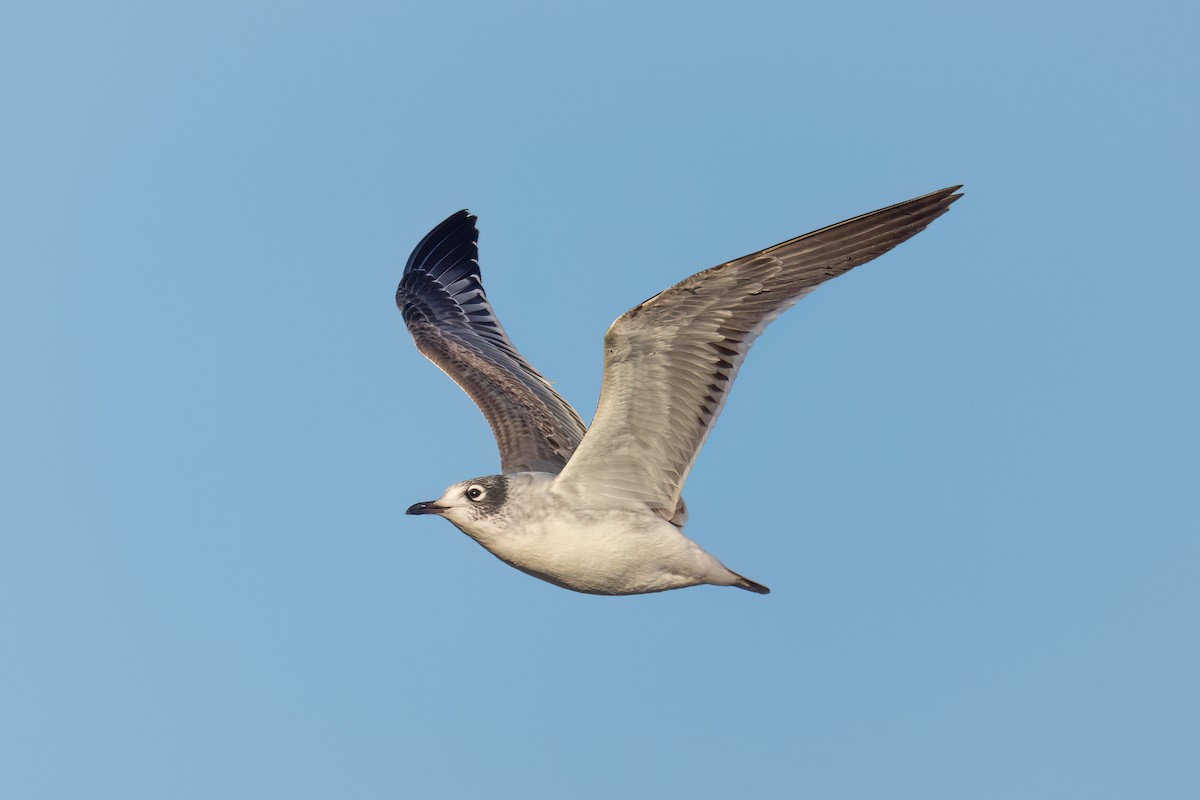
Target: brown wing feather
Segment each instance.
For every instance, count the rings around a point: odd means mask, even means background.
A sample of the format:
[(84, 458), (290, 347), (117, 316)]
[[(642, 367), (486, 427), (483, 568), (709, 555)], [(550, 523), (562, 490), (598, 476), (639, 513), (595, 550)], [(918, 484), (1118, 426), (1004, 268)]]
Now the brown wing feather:
[(590, 430), (557, 481), (562, 490), (586, 491), (593, 501), (628, 507), (650, 507), (669, 520), (673, 517), (686, 476), (723, 406), (738, 371), (754, 340), (774, 318), (822, 283), (880, 255), (918, 233), (960, 197), (952, 187), (833, 225), (691, 276), (617, 318), (606, 335), (604, 379), (599, 405)]

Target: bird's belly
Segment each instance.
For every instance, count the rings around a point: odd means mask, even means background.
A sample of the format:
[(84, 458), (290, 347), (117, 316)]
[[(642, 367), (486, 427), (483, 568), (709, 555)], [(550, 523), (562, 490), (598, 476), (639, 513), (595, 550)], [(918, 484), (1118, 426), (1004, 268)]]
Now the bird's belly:
[(670, 524), (643, 514), (605, 512), (597, 515), (580, 514), (565, 518), (532, 521), (506, 536), (502, 542), (489, 542), (485, 546), (498, 557), (515, 568), (564, 588), (591, 594), (620, 595), (662, 591), (703, 583), (711, 558)]

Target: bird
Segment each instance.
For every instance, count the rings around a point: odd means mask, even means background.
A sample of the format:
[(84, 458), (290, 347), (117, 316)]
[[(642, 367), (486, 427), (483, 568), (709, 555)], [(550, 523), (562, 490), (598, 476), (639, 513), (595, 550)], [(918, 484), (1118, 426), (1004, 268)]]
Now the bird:
[(452, 214), (423, 238), (409, 256), (396, 293), (396, 303), (419, 352), (454, 380), (485, 414), (499, 449), (501, 473), (453, 483), (436, 500), (414, 503), (405, 514), (441, 516), (509, 566), (557, 586), (586, 594), (615, 596), (651, 593), (702, 585), (727, 586), (767, 595), (769, 588), (730, 569), (683, 533), (689, 513), (681, 495), (684, 483), (752, 345), (768, 324), (821, 284), (879, 256), (923, 230), (962, 196), (956, 185), (837, 223), (696, 273), (623, 313), (604, 334), (603, 382), (591, 428), (513, 345), (485, 294), (479, 264), (477, 217), (465, 210)]

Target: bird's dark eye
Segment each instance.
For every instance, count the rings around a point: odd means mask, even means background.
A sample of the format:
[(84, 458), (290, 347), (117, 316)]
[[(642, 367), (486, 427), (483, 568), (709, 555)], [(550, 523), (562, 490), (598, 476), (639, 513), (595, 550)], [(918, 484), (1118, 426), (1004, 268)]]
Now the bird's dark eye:
[(470, 500), (474, 501), (480, 499), (485, 493), (481, 487), (477, 486), (471, 486), (466, 492), (466, 497)]

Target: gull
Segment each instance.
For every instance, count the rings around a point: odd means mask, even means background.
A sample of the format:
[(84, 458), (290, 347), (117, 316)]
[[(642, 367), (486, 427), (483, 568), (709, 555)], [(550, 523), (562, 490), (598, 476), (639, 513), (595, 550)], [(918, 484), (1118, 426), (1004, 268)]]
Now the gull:
[(508, 565), (559, 587), (595, 595), (632, 595), (703, 585), (730, 586), (764, 595), (770, 589), (731, 570), (682, 533), (688, 513), (681, 495), (687, 475), (724, 405), (735, 378), (753, 342), (771, 321), (821, 284), (875, 258), (921, 231), (960, 197), (957, 185), (832, 225), (692, 275), (617, 317), (604, 336), (603, 383), (591, 428), (514, 347), (486, 297), (479, 272), (477, 218), (464, 210), (453, 214), (422, 239), (408, 260), (395, 299), (419, 351), (456, 382), (484, 412), (497, 442), (502, 472), (453, 484), (437, 499), (411, 505), (406, 514), (441, 516)]

